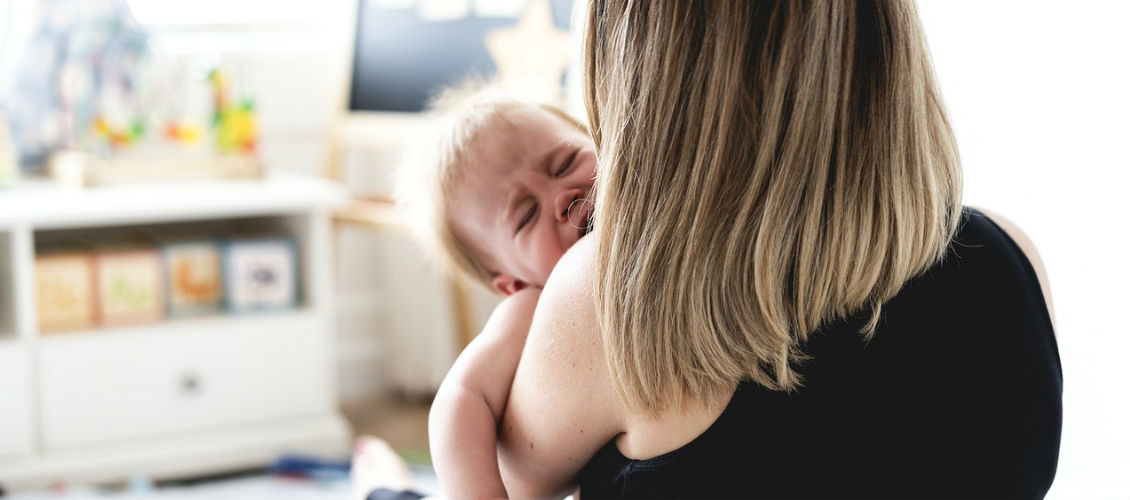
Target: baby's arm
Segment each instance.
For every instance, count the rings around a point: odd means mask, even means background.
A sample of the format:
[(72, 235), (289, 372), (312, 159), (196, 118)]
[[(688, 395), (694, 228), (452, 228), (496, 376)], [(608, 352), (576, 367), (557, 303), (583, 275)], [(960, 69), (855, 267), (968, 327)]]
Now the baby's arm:
[(506, 498), (507, 494), (502, 482), (497, 459), (497, 443), (498, 429), (540, 292), (536, 289), (528, 288), (508, 297), (495, 309), (483, 330), (468, 346), (458, 358), (440, 386), (429, 415), (429, 437), (432, 460), (445, 497), (454, 499), (473, 498)]

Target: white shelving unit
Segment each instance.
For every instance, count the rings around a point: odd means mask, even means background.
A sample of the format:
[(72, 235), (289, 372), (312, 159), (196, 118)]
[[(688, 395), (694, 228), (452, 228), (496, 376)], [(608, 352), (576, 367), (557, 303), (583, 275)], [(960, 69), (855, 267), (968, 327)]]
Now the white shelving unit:
[[(348, 454), (349, 427), (337, 411), (332, 364), (331, 212), (345, 197), (339, 188), (321, 178), (275, 175), (261, 181), (205, 181), (171, 184), (139, 184), (76, 190), (44, 182), (26, 182), (0, 193), (0, 485), (13, 489), (41, 486), (57, 480), (86, 481), (126, 479), (138, 473), (161, 479), (265, 465), (286, 452), (338, 457)], [(167, 320), (156, 323), (42, 335), (37, 331), (34, 276), (35, 244), (55, 239), (172, 226), (220, 232), (234, 228), (283, 231), (293, 236), (299, 250), (300, 307), (286, 311)]]

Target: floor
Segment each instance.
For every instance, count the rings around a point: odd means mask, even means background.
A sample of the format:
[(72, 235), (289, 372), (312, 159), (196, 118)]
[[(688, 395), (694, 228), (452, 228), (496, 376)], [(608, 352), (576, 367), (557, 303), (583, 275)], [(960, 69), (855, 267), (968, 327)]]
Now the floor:
[(427, 420), (431, 402), (417, 397), (395, 396), (387, 396), (382, 398), (342, 405), (342, 410), (357, 435), (364, 434), (379, 437), (385, 440), (411, 465), (430, 465), (430, 457), (428, 453)]
[[(250, 500), (301, 499), (344, 500), (357, 498), (350, 486), (348, 476), (343, 473), (330, 473), (317, 478), (300, 479), (275, 475), (265, 470), (238, 471), (225, 475), (156, 484), (144, 477), (137, 477), (125, 484), (105, 485), (67, 485), (47, 490), (14, 492), (6, 496), (0, 491), (0, 498), (16, 500), (79, 498), (137, 499), (142, 498), (175, 499), (246, 499)], [(366, 434), (379, 437), (388, 442), (409, 465), (413, 476), (413, 489), (424, 494), (436, 494), (439, 488), (428, 454), (427, 430), (428, 400), (389, 396), (382, 398), (343, 405), (342, 411), (357, 434)]]

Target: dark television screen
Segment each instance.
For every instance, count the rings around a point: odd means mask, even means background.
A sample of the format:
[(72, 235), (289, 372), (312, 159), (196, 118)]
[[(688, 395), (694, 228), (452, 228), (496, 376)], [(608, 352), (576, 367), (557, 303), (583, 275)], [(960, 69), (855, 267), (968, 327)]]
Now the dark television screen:
[[(431, 21), (420, 18), (416, 8), (386, 8), (371, 0), (359, 0), (349, 105), (351, 111), (380, 111), (413, 112), (422, 111), (433, 94), (443, 86), (457, 82), (472, 74), (488, 78), (494, 76), (496, 68), (483, 42), (489, 31), (517, 24), (518, 18), (468, 16), (460, 19), (447, 21)], [(555, 25), (560, 29), (569, 30), (572, 0), (550, 0)]]

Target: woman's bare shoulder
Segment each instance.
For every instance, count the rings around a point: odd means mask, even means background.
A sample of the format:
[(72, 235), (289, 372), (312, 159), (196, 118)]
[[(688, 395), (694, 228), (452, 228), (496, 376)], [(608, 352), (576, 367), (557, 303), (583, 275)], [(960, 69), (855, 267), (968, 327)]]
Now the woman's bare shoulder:
[(1036, 273), (1054, 329), (1055, 321), (1055, 316), (1049, 282), (1046, 270), (1042, 260), (1031, 239), (1014, 223), (1001, 215), (977, 206), (976, 210), (985, 215), (1004, 231), (1016, 244), (1022, 251)]
[(592, 324), (586, 323), (578, 326), (596, 326), (595, 305), (595, 284), (593, 276), (596, 265), (597, 239), (595, 234), (577, 241), (560, 259), (550, 275), (539, 299), (538, 312), (545, 314), (561, 312), (570, 313), (592, 320)]
[(500, 463), (508, 492), (513, 497), (525, 498), (562, 496), (570, 491), (577, 473), (602, 446), (622, 432), (622, 407), (612, 387), (594, 306), (592, 271), (595, 261), (596, 239), (590, 236), (576, 243), (558, 263), (541, 294), (527, 340), (512, 387), (500, 434)]

